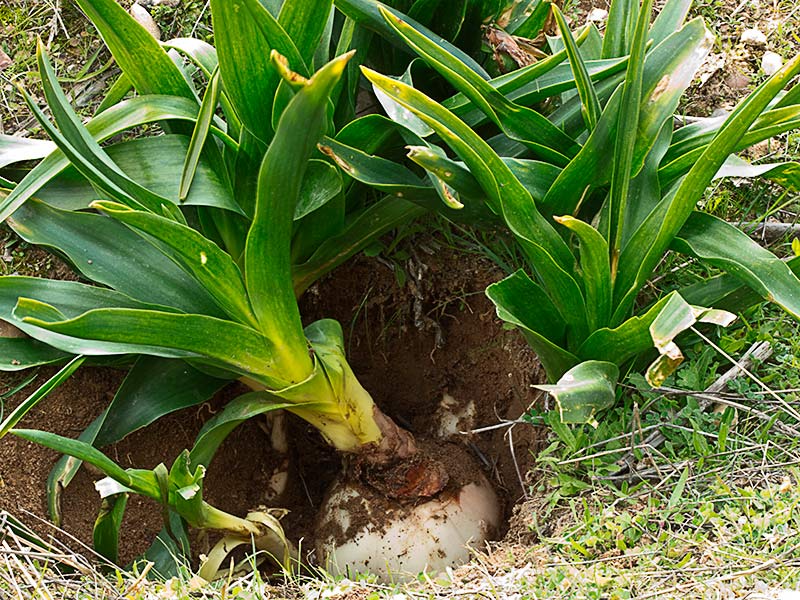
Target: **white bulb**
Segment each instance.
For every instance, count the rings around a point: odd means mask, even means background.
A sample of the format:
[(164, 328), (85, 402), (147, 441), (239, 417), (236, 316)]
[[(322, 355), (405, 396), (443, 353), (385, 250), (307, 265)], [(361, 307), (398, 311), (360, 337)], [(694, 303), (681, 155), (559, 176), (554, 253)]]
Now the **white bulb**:
[(318, 521), (316, 551), (323, 568), (336, 575), (370, 572), (385, 582), (409, 579), (424, 571), (434, 574), (467, 562), (471, 556), (470, 547), (479, 548), (496, 533), (501, 521), (500, 503), (490, 484), (481, 476), (479, 481), (465, 485), (457, 493), (444, 493), (438, 498), (412, 506), (406, 506), (380, 498), (367, 487), (339, 482), (334, 484), (320, 512), (322, 518)]

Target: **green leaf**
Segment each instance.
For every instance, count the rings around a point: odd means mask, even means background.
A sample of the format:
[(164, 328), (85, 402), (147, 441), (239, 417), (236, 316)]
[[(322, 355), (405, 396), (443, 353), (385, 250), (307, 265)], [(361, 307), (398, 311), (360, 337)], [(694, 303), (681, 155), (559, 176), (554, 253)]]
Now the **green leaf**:
[[(639, 172), (665, 123), (672, 120), (681, 95), (688, 86), (710, 47), (711, 40), (701, 20), (696, 19), (668, 38), (647, 54), (644, 65), (639, 116), (630, 172), (634, 174)], [(548, 214), (573, 214), (588, 190), (604, 186), (611, 181), (613, 153), (608, 150), (614, 146), (617, 135), (618, 116), (627, 117), (622, 108), (622, 91), (618, 90), (607, 103), (595, 129), (579, 153), (563, 171), (543, 201), (542, 211)]]
[(731, 274), (754, 290), (764, 299), (775, 303), (796, 319), (800, 320), (800, 280), (786, 263), (761, 246), (740, 230), (720, 219), (705, 213), (695, 211), (691, 215), (673, 241), (672, 247), (678, 251), (697, 257), (703, 262), (720, 268)]
[(43, 128), (76, 168), (89, 180), (121, 202), (160, 213), (165, 206), (168, 210), (174, 208), (171, 203), (129, 179), (111, 160), (86, 129), (71, 107), (63, 91), (58, 85), (53, 67), (45, 54), (43, 46), (39, 44), (36, 52), (45, 95), (57, 126), (58, 130), (52, 125), (28, 94), (24, 94), (26, 102)]
[(0, 424), (0, 439), (4, 436), (21, 421), (28, 412), (32, 409), (51, 392), (69, 378), (85, 360), (81, 355), (74, 358), (45, 383), (18, 405)]
[[(189, 138), (181, 135), (168, 134), (152, 137), (146, 137), (119, 143), (104, 148), (108, 155), (129, 178), (176, 205), (181, 203), (179, 185), (186, 156), (190, 150)], [(37, 197), (55, 207), (70, 210), (86, 209), (92, 201), (99, 199), (111, 199), (111, 195), (100, 192), (72, 167), (68, 167), (37, 192)], [(183, 204), (190, 206), (211, 206), (242, 214), (243, 210), (237, 204), (224, 172), (218, 173), (205, 155), (201, 156), (195, 172), (191, 189)]]
[(160, 242), (157, 247), (195, 279), (198, 283), (231, 318), (254, 328), (257, 322), (249, 301), (243, 278), (239, 268), (227, 253), (194, 229), (154, 214), (132, 210), (121, 204), (102, 201), (94, 202), (91, 206), (132, 228), (150, 236)]
[[(214, 316), (222, 314), (204, 288), (159, 250), (146, 242), (141, 236), (110, 218), (94, 214), (56, 210), (39, 201), (29, 201), (7, 221), (14, 231), (29, 243), (57, 248), (67, 256), (81, 273), (96, 283), (107, 285), (127, 295), (145, 302)], [(136, 252), (130, 252), (129, 248), (136, 248)]]
[(611, 3), (603, 42), (602, 57), (607, 58), (622, 56), (630, 53), (631, 43), (639, 14), (639, 0), (612, 0)]
[(520, 328), (527, 341), (536, 352), (546, 371), (549, 380), (554, 381), (578, 362), (577, 358), (565, 349), (566, 323), (556, 307), (542, 288), (531, 280), (524, 272), (520, 270), (501, 281), (491, 285), (486, 290), (486, 294), (496, 307), (498, 317), (504, 321)]
[(381, 9), (385, 10), (397, 18), (401, 18), (418, 33), (438, 44), (446, 51), (451, 54), (484, 79), (488, 79), (489, 75), (482, 66), (467, 54), (435, 33), (392, 8), (376, 0), (335, 0), (335, 5), (340, 11), (359, 25), (376, 32), (384, 39), (391, 41), (399, 46), (403, 47), (403, 40), (397, 33), (386, 21), (381, 13)]
[(294, 220), (297, 221), (322, 207), (342, 192), (343, 184), (341, 174), (334, 166), (324, 161), (312, 159), (309, 163), (307, 172), (304, 177), (294, 215)]
[(0, 134), (0, 168), (19, 162), (41, 159), (55, 150), (56, 146), (51, 142), (46, 140), (32, 139), (2, 134)]
[(391, 194), (399, 198), (427, 200), (431, 199), (435, 193), (432, 187), (408, 169), (400, 164), (377, 156), (367, 154), (356, 148), (351, 147), (327, 137), (318, 146), (319, 150), (334, 161), (347, 175), (360, 182), (386, 193)]
[(681, 28), (690, 9), (692, 4), (692, 0), (668, 0), (659, 12), (650, 29), (649, 39), (657, 45), (674, 32)]
[(196, 369), (182, 360), (168, 359), (146, 356), (140, 356), (117, 391), (103, 418), (102, 424), (94, 441), (95, 445), (100, 447), (118, 442), (131, 433), (148, 425), (165, 415), (205, 402), (224, 386), (228, 384), (228, 380), (209, 375)]
[[(686, 173), (697, 161), (724, 123), (726, 117), (714, 117), (680, 128), (674, 135), (673, 142), (659, 170), (659, 176), (663, 184), (671, 183)], [(767, 111), (757, 119), (736, 145), (734, 151), (738, 152), (760, 142), (800, 127), (800, 106), (792, 106)]]
[(304, 76), (309, 76), (308, 71), (296, 46), (276, 18), (257, 0), (211, 0), (212, 19), (220, 72), (224, 87), (240, 119), (250, 132), (265, 143), (273, 137), (270, 119), (272, 104), (280, 79), (270, 62), (270, 49), (275, 49), (290, 60), (294, 69)]
[(291, 267), (291, 242), (293, 219), (303, 180), (311, 155), (325, 131), (329, 95), (338, 81), (352, 53), (333, 60), (308, 80), (296, 94), (284, 112), (273, 140), (264, 158), (259, 175), (257, 204), (254, 219), (248, 234), (245, 255), (246, 286), (250, 294), (250, 300), (261, 330), (276, 347), (277, 354), (275, 358), (288, 381), (296, 383), (305, 380), (313, 370), (307, 351), (293, 286)]
[[(168, 96), (144, 96), (130, 99), (111, 107), (88, 122), (85, 127), (97, 142), (101, 142), (130, 128), (160, 120), (184, 120), (193, 121), (197, 116), (197, 104), (186, 99)], [(0, 204), (0, 220), (4, 220), (48, 182), (71, 163), (60, 150), (55, 150), (30, 172)]]
[[(329, 19), (333, 5), (333, 0), (293, 0), (282, 4), (278, 18), (278, 21), (294, 44), (304, 64), (311, 66), (314, 54), (319, 45)], [(272, 46), (282, 54), (291, 60), (290, 56), (277, 46)], [(327, 60), (327, 52), (324, 60)]]
[(488, 82), (433, 42), (410, 26), (401, 18), (395, 17), (387, 9), (380, 9), (387, 21), (421, 57), (444, 77), (457, 89), (466, 96), (504, 131), (508, 136), (529, 146), (534, 153), (549, 161), (562, 166), (577, 152), (577, 144), (543, 116), (531, 109), (513, 103), (491, 86)]
[(192, 464), (208, 466), (220, 445), (237, 426), (254, 417), (273, 411), (298, 406), (291, 402), (285, 402), (264, 392), (253, 392), (242, 395), (225, 405), (224, 409), (207, 422), (200, 431), (191, 452), (190, 459)]
[(98, 30), (122, 71), (140, 94), (156, 94), (178, 96), (194, 99), (194, 92), (179, 69), (152, 35), (134, 19), (114, 0), (75, 0)]
[(533, 39), (538, 36), (545, 24), (550, 13), (550, 3), (544, 0), (531, 0), (515, 4), (514, 8), (515, 12), (509, 17), (509, 24), (505, 27), (506, 33), (525, 38)]
[(363, 69), (367, 78), (427, 122), (466, 164), (485, 191), (492, 209), (503, 214), (506, 223), (519, 240), (530, 262), (570, 327), (571, 335), (576, 341), (583, 339), (587, 332), (585, 303), (581, 291), (572, 275), (574, 257), (565, 242), (538, 210), (532, 197), (501, 159), (480, 137), (449, 111), (420, 92), (367, 69)]
[[(49, 473), (46, 486), (47, 492), (48, 515), (53, 523), (60, 527), (62, 523), (62, 512), (61, 501), (64, 489), (68, 486), (82, 465), (82, 461), (68, 455), (62, 455)], [(106, 413), (94, 420), (78, 437), (78, 441), (94, 445), (96, 436)]]
[(691, 214), (708, 185), (741, 138), (770, 102), (800, 70), (800, 55), (798, 55), (759, 87), (737, 106), (711, 144), (673, 192), (665, 198), (636, 232), (623, 250), (620, 260), (620, 268), (615, 290), (615, 303), (618, 307), (614, 321), (621, 320), (630, 309), (638, 292)]
[(608, 325), (611, 315), (612, 286), (608, 244), (601, 234), (590, 225), (578, 219), (569, 216), (555, 217), (556, 221), (574, 232), (580, 240), (580, 259), (589, 327), (591, 331)]
[(63, 362), (71, 356), (36, 340), (25, 337), (13, 338), (2, 337), (0, 341), (0, 371), (9, 372), (24, 370), (32, 367)]
[(109, 561), (116, 564), (118, 560), (118, 553), (119, 535), (122, 525), (122, 521), (127, 504), (128, 495), (124, 493), (113, 495), (103, 499), (100, 510), (93, 529), (93, 542), (95, 551)]
[(555, 17), (575, 79), (577, 89), (583, 108), (584, 118), (589, 131), (593, 130), (601, 114), (601, 106), (585, 64), (575, 41), (563, 15), (556, 4), (552, 4), (552, 13)]
[(133, 89), (133, 85), (128, 77), (123, 72), (111, 86), (101, 102), (95, 111), (95, 115), (102, 113), (123, 100), (128, 93)]
[(218, 102), (219, 96), (219, 73), (218, 69), (213, 72), (203, 97), (195, 127), (193, 131), (180, 182), (179, 197), (181, 201), (185, 201), (189, 193), (211, 125)]
[(276, 373), (273, 346), (269, 341), (252, 329), (235, 323), (201, 315), (174, 314), (148, 310), (113, 308), (91, 310), (73, 319), (55, 320), (44, 311), (54, 307), (21, 297), (13, 314), (25, 324), (68, 337), (52, 344), (69, 352), (91, 355), (105, 355), (139, 353), (170, 358), (201, 358), (213, 366), (253, 376), (269, 385), (286, 386), (281, 373)]
[[(373, 85), (373, 92), (386, 113), (392, 121), (414, 133), (421, 138), (427, 137), (434, 133), (432, 129), (427, 125), (412, 112), (407, 109), (384, 92), (380, 88)], [(409, 64), (405, 72), (396, 79), (410, 86), (413, 86), (412, 69), (419, 59), (414, 59)]]
[(638, 20), (632, 37), (627, 72), (622, 88), (619, 111), (617, 118), (611, 178), (611, 185), (607, 201), (608, 229), (606, 235), (612, 255), (612, 265), (614, 276), (616, 273), (616, 263), (621, 245), (631, 180), (638, 172), (639, 163), (634, 170), (634, 155), (638, 138), (640, 108), (643, 97), (646, 42), (652, 8), (653, 0), (644, 0), (639, 10)]
[(615, 399), (615, 390), (619, 375), (619, 368), (612, 363), (599, 361), (587, 361), (574, 366), (561, 377), (556, 384), (532, 386), (548, 393), (555, 399), (561, 422), (569, 424), (590, 424), (597, 428), (598, 425), (595, 416), (600, 412), (613, 406)]

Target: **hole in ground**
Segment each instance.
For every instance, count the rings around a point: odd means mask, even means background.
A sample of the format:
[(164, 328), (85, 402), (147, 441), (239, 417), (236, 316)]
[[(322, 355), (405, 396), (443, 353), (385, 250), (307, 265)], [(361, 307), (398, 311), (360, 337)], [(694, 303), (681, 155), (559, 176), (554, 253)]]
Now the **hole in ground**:
[[(360, 381), (386, 413), (421, 439), (432, 439), (444, 425), (454, 431), (466, 431), (517, 418), (537, 399), (530, 385), (544, 379), (538, 361), (517, 332), (504, 330), (482, 290), (504, 276), (489, 260), (452, 251), (427, 238), (414, 247), (421, 248), (403, 266), (366, 258), (355, 259), (306, 292), (301, 311), (308, 323), (322, 317), (338, 319), (344, 330), (349, 362)], [(240, 515), (265, 502), (272, 474), (279, 466), (261, 421), (247, 422), (232, 433), (211, 465), (206, 480), (206, 499), (224, 510)], [(292, 510), (283, 522), (291, 539), (304, 538), (303, 548), (312, 548), (313, 519), (331, 482), (341, 470), (340, 458), (327, 447), (316, 430), (291, 416), (289, 426), (292, 449), (292, 476), (282, 506)], [(506, 523), (523, 494), (521, 478), (526, 477), (543, 436), (542, 429), (520, 424), (508, 438), (508, 428), (450, 437), (475, 459), (500, 496)], [(104, 450), (124, 467), (152, 468), (161, 461), (167, 464), (192, 443), (201, 425), (228, 401), (244, 390), (235, 385), (225, 389), (211, 402), (169, 416)], [(82, 370), (27, 417), (23, 425), (76, 437), (107, 404), (123, 376), (123, 371), (87, 368)], [(0, 507), (17, 514), (27, 511), (46, 516), (45, 480), (56, 459), (55, 454), (9, 436), (0, 443)], [(88, 545), (100, 502), (92, 483), (100, 476), (84, 466), (63, 495), (63, 527)], [(145, 550), (161, 527), (159, 507), (147, 500), (131, 497), (125, 517), (119, 558), (126, 562)], [(401, 267), (406, 275), (405, 285), (399, 288), (395, 271)], [(21, 376), (9, 375), (3, 380), (9, 389)], [(12, 398), (5, 407), (8, 411), (22, 398)], [(38, 380), (43, 381), (50, 374), (43, 369)], [(196, 543), (195, 552), (206, 550)]]

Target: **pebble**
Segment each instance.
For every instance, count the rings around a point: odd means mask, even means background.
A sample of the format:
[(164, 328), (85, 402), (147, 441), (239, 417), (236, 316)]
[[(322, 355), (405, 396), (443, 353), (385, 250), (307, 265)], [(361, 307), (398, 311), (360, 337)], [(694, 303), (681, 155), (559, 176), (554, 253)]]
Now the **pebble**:
[(595, 22), (605, 22), (608, 17), (608, 11), (604, 9), (600, 8), (594, 8), (587, 14), (586, 21), (590, 23)]
[(766, 35), (763, 32), (756, 28), (744, 30), (741, 36), (740, 41), (745, 44), (748, 45), (761, 47), (766, 45), (767, 41)]
[(155, 21), (145, 7), (135, 2), (130, 8), (129, 12), (134, 19), (141, 25), (157, 40), (161, 41), (161, 33), (159, 28)]
[(767, 51), (762, 55), (761, 66), (762, 71), (769, 77), (775, 73), (782, 67), (783, 63), (782, 57), (776, 53), (771, 51)]
[(171, 7), (175, 7), (179, 5), (181, 0), (137, 0), (139, 4), (150, 7), (162, 5)]

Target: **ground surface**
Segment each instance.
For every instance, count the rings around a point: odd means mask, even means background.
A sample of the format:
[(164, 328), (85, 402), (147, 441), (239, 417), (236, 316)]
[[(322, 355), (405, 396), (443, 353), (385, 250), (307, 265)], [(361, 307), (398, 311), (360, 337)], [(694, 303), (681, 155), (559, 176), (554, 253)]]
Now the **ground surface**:
[[(162, 585), (146, 586), (136, 575), (101, 581), (76, 557), (86, 580), (45, 570), (30, 552), (20, 554), (17, 536), (0, 537), (0, 597), (29, 597), (46, 582), (66, 597), (191, 597), (428, 598), (794, 598), (777, 590), (800, 585), (798, 440), (751, 413), (736, 411), (707, 414), (690, 398), (634, 391), (597, 431), (578, 431), (576, 440), (550, 434), (546, 449), (533, 456), (543, 431), (523, 422), (512, 428), (517, 473), (504, 428), (469, 437), (474, 452), (491, 466), (488, 472), (515, 508), (506, 540), (448, 577), (402, 586), (294, 577), (264, 583), (255, 575), (203, 588), (188, 574)], [(415, 240), (400, 253), (379, 259), (359, 258), (308, 292), (303, 304), (307, 318), (332, 317), (343, 323), (353, 369), (387, 412), (418, 433), (427, 433), (430, 409), (446, 392), (461, 402), (476, 401), (475, 427), (517, 418), (535, 399), (528, 386), (540, 376), (532, 356), (516, 333), (503, 330), (481, 290), (503, 275), (490, 261), (454, 252), (449, 236)], [(35, 91), (33, 43), (37, 34), (46, 41), (78, 106), (89, 112), (115, 69), (71, 1), (9, 0), (0, 7), (0, 45), (13, 61), (0, 72), (2, 132), (39, 135), (13, 84)], [(800, 49), (797, 35), (800, 3), (790, 0), (772, 2), (701, 0), (694, 9), (719, 36), (705, 80), (696, 82), (683, 111), (704, 116), (729, 107), (762, 79), (759, 62), (767, 49), (788, 58)], [(718, 348), (738, 357), (753, 342), (764, 339), (773, 342), (774, 357), (753, 372), (773, 391), (772, 395), (744, 376), (729, 387), (732, 399), (790, 423), (779, 402), (796, 403), (800, 346), (797, 329), (773, 311), (751, 311), (738, 326), (714, 338)], [(211, 468), (208, 482), (209, 500), (238, 514), (259, 503), (270, 465), (262, 430), (253, 422), (238, 429)], [(6, 438), (0, 446), (0, 508), (24, 517), (41, 533), (47, 527), (24, 514), (45, 515), (44, 482), (56, 457), (44, 450)], [(107, 403), (122, 372), (84, 368), (28, 418), (39, 428), (76, 435)], [(125, 466), (151, 467), (184, 449), (218, 404), (212, 403), (169, 418), (113, 447), (109, 454)], [(304, 488), (294, 490), (294, 511), (287, 524), (297, 534), (308, 532), (308, 508), (315, 504), (338, 464), (309, 430), (296, 423), (293, 432), (316, 450), (295, 462)], [(708, 193), (713, 209), (747, 221), (763, 214), (781, 192), (770, 186), (724, 184)], [(92, 485), (95, 475), (84, 468), (67, 491), (63, 503), (65, 529), (88, 542), (98, 503)], [(683, 390), (701, 390), (731, 365), (717, 349), (699, 341), (689, 351), (690, 362), (672, 383)], [(157, 508), (133, 498), (129, 506), (122, 552), (129, 558), (144, 549), (160, 526)], [(62, 264), (6, 236), (2, 256), (6, 272), (67, 275)], [(167, 37), (180, 30), (207, 36), (203, 2), (186, 1), (152, 9)], [(635, 459), (649, 477), (607, 480), (623, 450), (640, 443), (647, 428), (658, 425), (668, 432), (668, 442), (659, 449), (638, 448)], [(798, 137), (786, 136), (763, 150), (764, 154), (797, 155)], [(756, 27), (766, 35), (766, 45), (743, 44), (741, 33)], [(797, 198), (789, 197), (777, 213), (784, 221), (796, 217)], [(577, 23), (601, 2), (567, 6)], [(25, 377), (13, 374), (1, 380), (11, 390)], [(675, 420), (675, 412), (689, 406), (688, 419)], [(7, 411), (20, 395), (2, 400)]]

